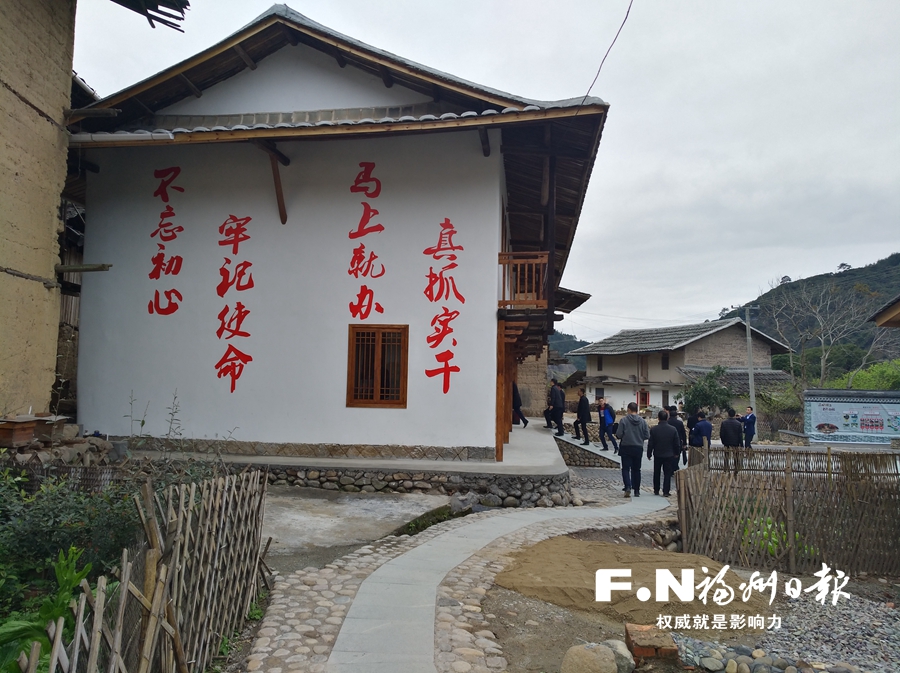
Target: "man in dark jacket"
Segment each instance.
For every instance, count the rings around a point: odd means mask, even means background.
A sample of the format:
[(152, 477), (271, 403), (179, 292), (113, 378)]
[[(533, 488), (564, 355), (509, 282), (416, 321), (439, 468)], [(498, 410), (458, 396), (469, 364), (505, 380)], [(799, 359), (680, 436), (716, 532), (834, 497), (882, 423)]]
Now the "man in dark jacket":
[[(678, 416), (678, 412), (677, 407), (673, 405), (668, 408), (669, 414), (668, 424), (676, 428), (681, 443), (682, 451), (685, 455), (685, 465), (687, 462), (687, 458), (686, 454), (688, 449), (688, 445), (687, 436), (684, 424)], [(676, 472), (678, 468), (677, 461), (678, 456), (676, 456), (675, 465)]]
[(678, 456), (681, 451), (682, 445), (676, 428), (668, 423), (669, 413), (662, 409), (658, 414), (658, 424), (650, 430), (647, 448), (647, 455), (648, 459), (654, 458), (653, 477), (654, 495), (660, 495), (660, 472), (664, 472), (663, 487), (663, 494), (666, 498), (670, 495), (671, 479), (677, 465)]
[(574, 427), (574, 437), (576, 440), (581, 438), (579, 431), (579, 424), (583, 433), (583, 445), (589, 445), (588, 431), (587, 424), (592, 422), (590, 410), (590, 403), (585, 393), (585, 388), (580, 388), (578, 392), (579, 399)]
[(744, 436), (744, 446), (748, 451), (752, 448), (751, 441), (756, 433), (755, 429), (757, 418), (753, 411), (753, 407), (749, 406), (748, 405), (746, 414), (738, 419), (743, 424)]
[(627, 414), (619, 424), (616, 435), (620, 442), (619, 452), (621, 460), (625, 497), (631, 497), (630, 489), (633, 489), (635, 497), (639, 497), (639, 493), (641, 478), (641, 462), (643, 454), (644, 441), (649, 439), (650, 433), (646, 421), (638, 415), (638, 407), (636, 403), (632, 402), (627, 405)]
[(724, 467), (727, 472), (730, 468), (730, 457), (734, 458), (735, 473), (737, 473), (739, 466), (738, 462), (743, 432), (743, 425), (735, 418), (736, 414), (734, 409), (729, 408), (727, 411), (728, 418), (723, 421), (720, 428), (720, 438), (726, 450), (724, 454)]
[(694, 427), (690, 434), (690, 446), (699, 448), (704, 446), (703, 440), (705, 437), (707, 448), (711, 443), (711, 436), (713, 427), (711, 423), (706, 420), (706, 413), (702, 410), (697, 412), (698, 422)]
[(516, 382), (512, 382), (512, 398), (513, 422), (515, 423), (521, 420), (524, 429), (528, 425), (528, 421), (524, 416), (521, 409), (522, 401)]
[(556, 378), (551, 380), (553, 385), (550, 391), (550, 401), (551, 419), (556, 423), (557, 429), (556, 436), (563, 436), (563, 416), (565, 405), (565, 396), (563, 391)]

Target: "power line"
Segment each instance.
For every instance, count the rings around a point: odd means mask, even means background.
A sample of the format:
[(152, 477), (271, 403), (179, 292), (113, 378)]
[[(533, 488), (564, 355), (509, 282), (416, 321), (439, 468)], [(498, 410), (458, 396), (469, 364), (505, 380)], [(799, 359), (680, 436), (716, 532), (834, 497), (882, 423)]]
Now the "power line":
[(612, 48), (616, 42), (628, 18), (634, 0), (630, 0), (625, 16), (615, 36), (601, 61), (596, 74), (591, 84), (580, 105), (583, 105), (597, 81), (601, 70)]

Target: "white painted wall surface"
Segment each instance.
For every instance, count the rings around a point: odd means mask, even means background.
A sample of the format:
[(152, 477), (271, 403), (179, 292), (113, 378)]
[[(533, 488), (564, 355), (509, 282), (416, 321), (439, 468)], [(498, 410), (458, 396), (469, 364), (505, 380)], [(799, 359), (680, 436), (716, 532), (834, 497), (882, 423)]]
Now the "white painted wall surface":
[[(176, 390), (185, 437), (233, 436), (237, 440), (459, 446), (494, 446), (498, 235), (503, 157), (497, 152), (485, 159), (476, 132), (398, 138), (278, 144), (293, 162), (281, 170), (289, 220), (284, 227), (279, 221), (268, 155), (247, 144), (115, 149), (92, 152), (90, 158), (102, 168), (88, 183), (89, 220), (84, 262), (114, 264), (109, 272), (85, 275), (82, 298), (79, 367), (79, 418), (87, 430), (119, 435), (130, 433), (129, 398), (133, 392), (135, 417), (140, 419), (148, 402), (146, 433), (158, 436), (166, 433), (166, 414)], [(387, 267), (384, 277), (365, 280), (385, 309), (382, 316), (373, 312), (367, 323), (410, 325), (408, 405), (406, 409), (346, 408), (348, 325), (355, 322), (348, 309), (362, 282), (347, 274), (352, 251), (362, 241)], [(170, 191), (176, 223), (185, 229), (166, 251), (183, 256), (182, 273), (155, 281), (148, 278), (158, 239), (152, 238), (163, 204), (152, 195), (158, 184), (153, 170), (178, 165), (183, 170), (176, 182), (185, 192)], [(423, 295), (429, 266), (438, 264), (422, 250), (436, 244), (443, 218), (453, 221), (461, 251), (454, 279), (467, 302), (433, 304)], [(230, 250), (219, 246), (218, 228), (230, 214), (253, 217), (236, 259), (251, 260), (255, 288), (218, 297), (219, 269)], [(239, 300), (252, 312), (243, 324), (252, 336), (231, 341), (253, 357), (231, 394), (228, 379), (217, 379), (215, 365), (227, 348), (216, 336), (219, 310)], [(440, 377), (428, 379), (423, 370), (437, 366), (425, 339), (442, 304), (461, 313), (452, 324), (457, 342), (450, 393), (442, 394)], [(383, 188), (378, 199), (369, 199), (386, 230), (352, 242), (347, 233), (358, 226), (364, 195), (349, 192), (362, 161), (372, 161)], [(185, 297), (180, 309), (170, 316), (148, 315), (147, 305), (155, 289), (177, 288)]]
[(264, 112), (286, 112), (352, 108), (397, 106), (430, 101), (429, 97), (396, 84), (388, 89), (380, 78), (349, 65), (341, 69), (335, 59), (307, 46), (285, 47), (259, 62), (256, 70), (246, 69), (234, 76), (204, 91), (201, 98), (190, 96), (157, 113), (169, 115), (216, 115)]

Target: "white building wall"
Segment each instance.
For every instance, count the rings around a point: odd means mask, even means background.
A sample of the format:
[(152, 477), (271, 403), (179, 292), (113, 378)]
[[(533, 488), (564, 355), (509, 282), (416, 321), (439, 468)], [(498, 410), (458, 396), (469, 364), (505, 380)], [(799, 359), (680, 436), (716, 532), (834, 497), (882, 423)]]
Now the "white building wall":
[(397, 106), (430, 101), (429, 97), (396, 84), (390, 88), (386, 87), (381, 79), (349, 65), (341, 69), (334, 58), (307, 46), (299, 45), (295, 47), (285, 47), (259, 62), (256, 70), (247, 69), (228, 79), (204, 91), (201, 98), (190, 96), (157, 113), (165, 115), (218, 115), (263, 112), (286, 112), (352, 108)]
[[(414, 137), (278, 144), (293, 162), (281, 170), (289, 221), (283, 226), (279, 221), (268, 155), (248, 144), (112, 149), (90, 153), (101, 169), (88, 184), (89, 219), (85, 245), (85, 263), (113, 263), (111, 271), (84, 275), (79, 363), (79, 412), (86, 429), (122, 436), (131, 432), (130, 414), (140, 420), (146, 408), (146, 434), (166, 435), (167, 411), (177, 390), (180, 422), (186, 437), (209, 438), (230, 434), (235, 440), (357, 444), (412, 444), (436, 446), (494, 446), (498, 228), (501, 203), (502, 158), (499, 152), (483, 158), (477, 134), (446, 134)], [(372, 313), (366, 324), (409, 324), (408, 408), (404, 409), (347, 408), (346, 403), (348, 325), (361, 323), (348, 312), (363, 282), (373, 289), (384, 315)], [(170, 190), (175, 224), (185, 228), (165, 251), (184, 257), (180, 275), (148, 279), (159, 238), (151, 238), (164, 204), (152, 195), (159, 182), (153, 170), (179, 165), (181, 193)], [(457, 229), (455, 243), (462, 246), (453, 275), (465, 301), (430, 302), (424, 294), (429, 268), (440, 264), (422, 251), (436, 244), (443, 219), (448, 217)], [(230, 341), (252, 357), (231, 394), (228, 377), (219, 379), (215, 367), (229, 343), (216, 337), (219, 311), (239, 300), (251, 311), (243, 326), (252, 336)], [(428, 378), (423, 371), (437, 367), (434, 350), (426, 343), (431, 320), (443, 306), (461, 313), (452, 325), (456, 342), (450, 393), (442, 394), (441, 377)], [(224, 257), (250, 261), (255, 287), (220, 298), (216, 292)], [(361, 280), (347, 274), (352, 252), (361, 241), (385, 266), (384, 277)], [(238, 255), (219, 245), (218, 227), (231, 215), (252, 217)], [(383, 188), (376, 200), (349, 191), (362, 162), (373, 162)], [(353, 241), (347, 237), (359, 222), (364, 199), (377, 209), (385, 231)], [(154, 291), (175, 287), (184, 297), (178, 311), (166, 317), (147, 313)]]

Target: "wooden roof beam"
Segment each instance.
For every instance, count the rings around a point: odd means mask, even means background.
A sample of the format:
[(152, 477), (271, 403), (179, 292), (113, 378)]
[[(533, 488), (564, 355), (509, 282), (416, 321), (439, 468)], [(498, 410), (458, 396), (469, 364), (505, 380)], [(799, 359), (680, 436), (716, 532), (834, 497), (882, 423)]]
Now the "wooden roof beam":
[(345, 68), (347, 64), (346, 59), (338, 47), (331, 46), (331, 52), (337, 63), (340, 68)]
[(278, 150), (276, 144), (271, 141), (260, 139), (256, 140), (251, 140), (250, 142), (257, 147), (276, 159), (280, 163), (285, 166), (290, 166), (290, 158)]
[(279, 22), (282, 33), (291, 46), (297, 46), (299, 43), (299, 38), (295, 31), (284, 23)]
[(239, 44), (233, 45), (233, 49), (238, 55), (241, 59), (251, 70), (255, 70), (257, 67), (257, 65), (249, 55)]
[(179, 73), (179, 77), (184, 84), (188, 87), (195, 97), (199, 98), (203, 95), (201, 90), (183, 73)]
[(491, 153), (491, 149), (490, 142), (487, 130), (485, 127), (479, 127), (478, 132), (482, 147), (483, 155), (485, 157), (489, 157)]
[(394, 80), (392, 75), (390, 71), (387, 67), (383, 65), (379, 65), (378, 67), (383, 82), (386, 88), (391, 88), (394, 84)]

